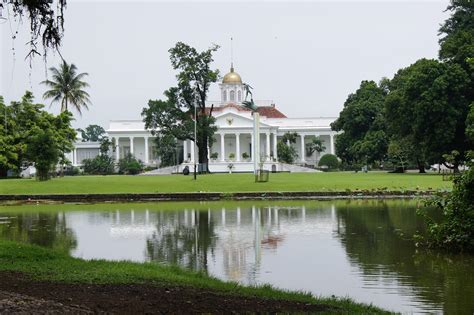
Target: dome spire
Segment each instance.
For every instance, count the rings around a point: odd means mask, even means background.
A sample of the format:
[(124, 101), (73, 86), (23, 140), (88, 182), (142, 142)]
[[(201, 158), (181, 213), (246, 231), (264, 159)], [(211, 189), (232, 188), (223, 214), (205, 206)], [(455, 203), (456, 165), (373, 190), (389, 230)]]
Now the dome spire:
[(233, 37), (231, 37), (231, 67), (230, 72), (234, 72), (233, 61)]
[(230, 72), (225, 75), (223, 79), (222, 83), (227, 84), (242, 84), (242, 80), (239, 74), (235, 72), (233, 62), (233, 37), (230, 38), (231, 44), (231, 63)]

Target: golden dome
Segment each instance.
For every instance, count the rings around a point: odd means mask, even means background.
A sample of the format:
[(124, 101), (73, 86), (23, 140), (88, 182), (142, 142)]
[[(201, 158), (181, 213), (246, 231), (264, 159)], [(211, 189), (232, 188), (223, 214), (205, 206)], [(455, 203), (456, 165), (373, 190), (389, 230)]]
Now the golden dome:
[(222, 83), (231, 84), (242, 84), (242, 80), (239, 74), (235, 72), (233, 66), (231, 66), (230, 72), (225, 75), (223, 79)]

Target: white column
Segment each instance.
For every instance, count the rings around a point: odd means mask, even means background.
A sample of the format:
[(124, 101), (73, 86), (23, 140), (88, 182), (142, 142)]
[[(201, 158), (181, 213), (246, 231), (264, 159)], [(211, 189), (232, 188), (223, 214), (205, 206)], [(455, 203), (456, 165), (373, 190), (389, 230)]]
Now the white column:
[(255, 156), (254, 158), (255, 153), (254, 155), (255, 150), (254, 147), (255, 143), (254, 139), (255, 141), (254, 137), (255, 138), (253, 134), (251, 136), (251, 151), (250, 153), (251, 157), (251, 161), (254, 161)]
[(130, 145), (130, 152), (133, 156), (134, 154), (134, 137), (129, 137)]
[(253, 157), (254, 170), (254, 174), (257, 174), (258, 166), (259, 168), (260, 156), (260, 120), (259, 113), (257, 112), (253, 112), (254, 126), (253, 132), (254, 136), (253, 151), (254, 152)]
[(330, 146), (331, 154), (335, 154), (334, 136), (331, 132), (330, 137)]
[(305, 162), (305, 145), (304, 140), (305, 136), (304, 134), (300, 134), (301, 146), (301, 162)]
[(240, 146), (240, 133), (236, 133), (235, 135), (236, 139), (236, 160), (237, 162), (241, 161)]
[(76, 147), (73, 151), (73, 159), (72, 163), (73, 165), (77, 165), (78, 164), (77, 161), (77, 150)]
[(273, 150), (274, 159), (277, 161), (278, 161), (277, 148), (277, 134), (275, 131), (274, 135)]
[(266, 134), (266, 160), (269, 161), (270, 159), (270, 134), (268, 131)]
[(186, 161), (188, 158), (188, 140), (184, 140), (183, 143), (183, 161)]
[(115, 138), (116, 148), (116, 161), (118, 162), (120, 158), (120, 154), (119, 141), (119, 137), (117, 137)]
[(146, 136), (144, 137), (145, 147), (145, 164), (148, 164), (149, 162), (149, 157), (148, 136)]
[(223, 162), (225, 159), (225, 135), (226, 134), (222, 133), (220, 135), (220, 143), (221, 155), (220, 153), (221, 157), (220, 160)]
[(191, 162), (194, 163), (195, 159), (195, 142), (191, 140), (191, 146), (190, 150), (191, 156)]

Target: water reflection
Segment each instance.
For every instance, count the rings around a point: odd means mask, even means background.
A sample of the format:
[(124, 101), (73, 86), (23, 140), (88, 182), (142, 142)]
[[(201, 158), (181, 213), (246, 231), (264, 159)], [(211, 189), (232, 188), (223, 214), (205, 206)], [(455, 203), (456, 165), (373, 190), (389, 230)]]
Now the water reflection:
[(62, 211), (61, 207), (44, 212), (36, 208), (16, 212), (14, 207), (0, 208), (0, 236), (64, 250), (75, 256), (85, 258), (123, 259), (177, 264), (190, 269), (203, 271), (221, 278), (251, 284), (270, 283), (282, 288), (304, 290), (323, 295), (351, 296), (357, 300), (372, 303), (386, 308), (403, 312), (441, 312), (461, 314), (471, 314), (474, 310), (473, 257), (436, 254), (417, 250), (408, 238), (416, 231), (425, 229), (423, 223), (415, 214), (416, 203), (405, 201), (363, 201), (319, 202), (303, 202), (251, 203), (149, 204), (76, 206), (72, 211)]
[(6, 215), (0, 212), (0, 236), (2, 239), (26, 242), (58, 250), (69, 253), (78, 245), (73, 230), (67, 227), (66, 218), (65, 213), (56, 213), (52, 214), (40, 213), (30, 213), (30, 212), (18, 214)]

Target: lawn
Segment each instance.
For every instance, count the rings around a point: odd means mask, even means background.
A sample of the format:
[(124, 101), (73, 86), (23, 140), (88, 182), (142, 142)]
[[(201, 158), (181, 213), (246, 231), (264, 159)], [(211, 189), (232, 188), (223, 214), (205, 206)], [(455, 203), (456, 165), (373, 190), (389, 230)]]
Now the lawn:
[(192, 176), (175, 175), (155, 176), (81, 176), (57, 178), (44, 182), (40, 182), (33, 179), (6, 179), (0, 180), (0, 194), (76, 194), (95, 193), (99, 194), (114, 193), (160, 193), (183, 192), (241, 192), (264, 191), (314, 191), (318, 192), (356, 190), (372, 190), (383, 189), (395, 191), (406, 190), (444, 190), (452, 188), (452, 182), (442, 180), (442, 176), (435, 174), (418, 174), (414, 173), (400, 174), (391, 174), (383, 172), (358, 173), (348, 172), (334, 172), (332, 173), (286, 173), (270, 174), (270, 180), (266, 183), (255, 183), (253, 174), (212, 174), (199, 176), (195, 182)]

